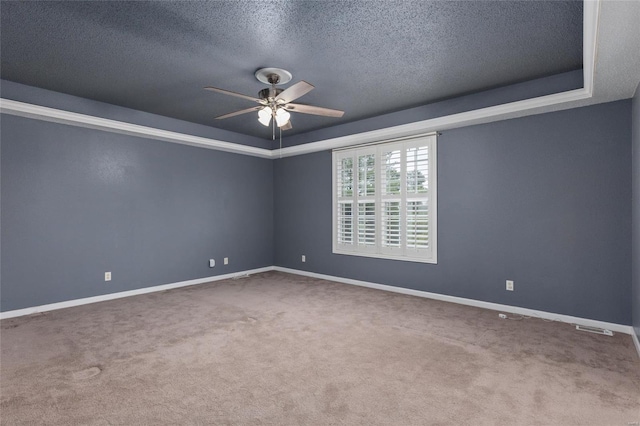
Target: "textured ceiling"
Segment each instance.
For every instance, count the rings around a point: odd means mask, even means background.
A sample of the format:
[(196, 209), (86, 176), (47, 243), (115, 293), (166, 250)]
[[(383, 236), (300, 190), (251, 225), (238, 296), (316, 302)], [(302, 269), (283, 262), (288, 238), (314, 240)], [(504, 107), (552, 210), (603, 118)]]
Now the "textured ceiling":
[(294, 114), (290, 135), (413, 107), (439, 100), (581, 68), (582, 64), (582, 1), (487, 2), (369, 1), (333, 2), (308, 1), (114, 2), (1, 2), (1, 75), (3, 79), (269, 139), (270, 133), (252, 114), (214, 121), (212, 117), (252, 106), (252, 102), (202, 90), (203, 86), (211, 85), (255, 96), (263, 86), (252, 75), (260, 67), (282, 67), (293, 73), (293, 83), (304, 79), (317, 87), (298, 102), (345, 110), (343, 119)]

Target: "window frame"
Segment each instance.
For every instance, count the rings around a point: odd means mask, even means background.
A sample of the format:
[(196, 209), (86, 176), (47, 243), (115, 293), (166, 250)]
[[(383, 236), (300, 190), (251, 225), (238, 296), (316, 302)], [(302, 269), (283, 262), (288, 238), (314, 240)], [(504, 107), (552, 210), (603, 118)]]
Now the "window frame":
[[(333, 254), (350, 255), (424, 263), (437, 264), (437, 134), (429, 134), (395, 139), (368, 144), (336, 149), (332, 153), (332, 250)], [(407, 202), (420, 199), (426, 200), (428, 208), (428, 248), (411, 248), (407, 246), (407, 225)], [(427, 194), (407, 194), (407, 149), (427, 146), (428, 154)], [(383, 203), (399, 201), (401, 205), (399, 220), (401, 225), (400, 236), (400, 248), (383, 244)], [(382, 155), (395, 150), (400, 150), (400, 194), (383, 194), (383, 172)], [(375, 202), (375, 245), (359, 245), (358, 213), (359, 204), (365, 202)], [(375, 153), (374, 162), (374, 171), (375, 190), (373, 196), (361, 197), (358, 192), (360, 186), (359, 157)], [(341, 204), (351, 204), (351, 243), (343, 243), (338, 239), (340, 220), (338, 209)], [(351, 158), (351, 195), (341, 196), (338, 185), (341, 181), (338, 177), (338, 165)]]

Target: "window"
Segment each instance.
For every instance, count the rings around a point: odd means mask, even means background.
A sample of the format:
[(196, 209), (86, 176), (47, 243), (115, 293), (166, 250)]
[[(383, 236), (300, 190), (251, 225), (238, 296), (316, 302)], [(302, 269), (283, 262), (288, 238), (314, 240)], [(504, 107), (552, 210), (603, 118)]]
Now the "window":
[(432, 263), (437, 263), (437, 200), (436, 136), (432, 135), (333, 151), (333, 253)]

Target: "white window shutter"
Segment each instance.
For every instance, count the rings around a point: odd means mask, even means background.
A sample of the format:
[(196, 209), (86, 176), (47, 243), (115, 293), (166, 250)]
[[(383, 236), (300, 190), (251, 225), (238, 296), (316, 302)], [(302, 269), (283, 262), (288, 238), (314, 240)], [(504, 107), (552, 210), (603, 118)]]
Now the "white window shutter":
[(437, 171), (436, 136), (431, 135), (361, 147), (333, 151), (334, 193), (334, 253), (347, 254), (431, 263), (437, 263)]

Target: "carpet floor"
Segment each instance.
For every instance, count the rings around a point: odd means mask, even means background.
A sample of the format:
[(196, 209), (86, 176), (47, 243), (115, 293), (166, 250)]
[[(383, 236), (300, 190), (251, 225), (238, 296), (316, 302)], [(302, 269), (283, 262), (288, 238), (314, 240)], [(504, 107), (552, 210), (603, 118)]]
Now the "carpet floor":
[(500, 320), (497, 312), (275, 272), (246, 277), (5, 320), (1, 324), (0, 387), (0, 422), (7, 425), (205, 425), (209, 424), (300, 425), (422, 425), (501, 424), (508, 425), (624, 425), (640, 423), (640, 361), (629, 335), (602, 336), (578, 331), (568, 324), (537, 319)]

